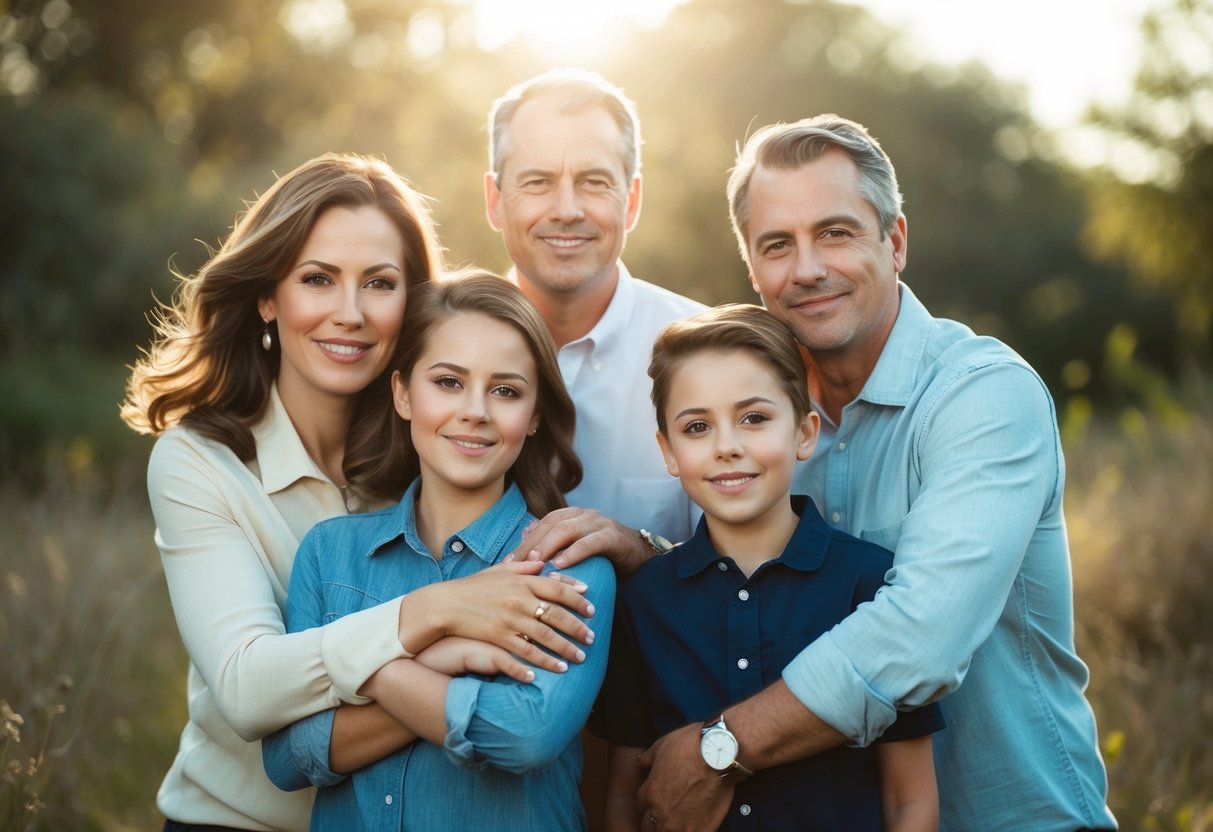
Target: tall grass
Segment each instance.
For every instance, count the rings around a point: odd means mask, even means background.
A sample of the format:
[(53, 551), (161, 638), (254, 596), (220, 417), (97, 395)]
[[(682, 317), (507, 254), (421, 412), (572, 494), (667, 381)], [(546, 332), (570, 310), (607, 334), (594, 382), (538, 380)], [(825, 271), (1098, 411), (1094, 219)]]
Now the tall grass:
[[(0, 646), (0, 829), (147, 830), (159, 825), (153, 794), (173, 754), (185, 713), (185, 659), (171, 614), (155, 550), (139, 459), (123, 470), (98, 470), (87, 447), (71, 446), (50, 463), (36, 490), (11, 480), (0, 485), (0, 541)], [(1213, 831), (1213, 657), (1213, 606), (1206, 597), (1213, 584), (1213, 404), (1205, 388), (1188, 392), (1181, 418), (1151, 421), (1135, 414), (1067, 434), (1069, 473), (1067, 511), (1073, 556), (1079, 648), (1092, 673), (1089, 696), (1095, 709), (1111, 783), (1110, 803), (1125, 830)]]
[(1213, 831), (1213, 608), (1208, 595), (1213, 586), (1213, 402), (1208, 385), (1193, 386), (1178, 417), (1147, 418), (1129, 409), (1113, 424), (1098, 424), (1068, 448), (1067, 515), (1075, 576), (1076, 632), (1080, 653), (1091, 668), (1090, 699), (1096, 711), (1110, 782), (1111, 804), (1124, 829)]

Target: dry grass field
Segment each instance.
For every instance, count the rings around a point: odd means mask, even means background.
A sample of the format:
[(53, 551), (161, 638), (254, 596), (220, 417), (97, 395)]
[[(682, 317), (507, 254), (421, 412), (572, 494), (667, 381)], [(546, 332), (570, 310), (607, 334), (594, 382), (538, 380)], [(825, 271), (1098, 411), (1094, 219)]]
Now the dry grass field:
[[(0, 484), (0, 646), (0, 722), (0, 830), (139, 830), (159, 827), (153, 794), (171, 757), (184, 715), (185, 660), (166, 599), (140, 470), (97, 471), (84, 447), (76, 447), (47, 462), (46, 482), (34, 492), (17, 481)], [(1067, 435), (1069, 478), (1067, 510), (1072, 545), (1079, 645), (1093, 675), (1089, 695), (1097, 713), (1111, 784), (1111, 802), (1124, 830), (1213, 830), (1213, 618), (1207, 595), (1213, 581), (1213, 406), (1207, 387), (1188, 395), (1183, 413), (1168, 420), (1129, 416)]]

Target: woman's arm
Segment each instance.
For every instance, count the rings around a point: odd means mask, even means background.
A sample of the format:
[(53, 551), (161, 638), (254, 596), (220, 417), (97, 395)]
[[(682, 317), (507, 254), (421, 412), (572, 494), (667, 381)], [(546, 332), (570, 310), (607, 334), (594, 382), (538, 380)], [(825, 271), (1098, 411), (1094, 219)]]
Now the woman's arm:
[(184, 431), (170, 431), (157, 442), (149, 462), (148, 488), (157, 527), (156, 537), (179, 630), (192, 663), (203, 677), (221, 715), (241, 738), (251, 742), (282, 726), (336, 705), (342, 700), (365, 701), (355, 693), (375, 669), (405, 653), (397, 638), (399, 599), (350, 616), (320, 630), (286, 634), (279, 602), (284, 594), (283, 581), (294, 555), (295, 542), (264, 494), (250, 489), (247, 469), (229, 453)]
[(929, 735), (901, 741), (876, 743), (880, 776), (884, 828), (892, 832), (934, 832), (939, 826), (939, 806), (931, 739)]
[(645, 749), (638, 747), (631, 747), (611, 745), (609, 749), (605, 807), (605, 829), (609, 832), (635, 832), (640, 826), (640, 807), (636, 797), (643, 779), (643, 772), (636, 760)]

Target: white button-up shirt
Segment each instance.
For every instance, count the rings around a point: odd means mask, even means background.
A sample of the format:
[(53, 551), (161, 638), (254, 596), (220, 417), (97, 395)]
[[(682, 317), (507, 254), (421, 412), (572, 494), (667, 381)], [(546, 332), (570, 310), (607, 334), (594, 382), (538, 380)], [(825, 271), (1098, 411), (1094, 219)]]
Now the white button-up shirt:
[(620, 262), (617, 288), (604, 314), (586, 335), (561, 347), (558, 356), (561, 371), (575, 405), (577, 420), (574, 447), (585, 469), (582, 483), (567, 495), (569, 505), (595, 509), (627, 526), (651, 530), (677, 542), (690, 538), (700, 513), (682, 489), (679, 480), (668, 473), (655, 438), (657, 428), (651, 397), (651, 381), (647, 374), (654, 340), (667, 324), (706, 309), (705, 305), (633, 277)]

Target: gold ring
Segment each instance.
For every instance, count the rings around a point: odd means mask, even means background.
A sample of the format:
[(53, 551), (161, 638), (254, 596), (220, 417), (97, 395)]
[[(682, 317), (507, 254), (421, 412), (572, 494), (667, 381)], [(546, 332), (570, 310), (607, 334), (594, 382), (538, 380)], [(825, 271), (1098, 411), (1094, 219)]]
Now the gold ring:
[(545, 601), (540, 601), (534, 612), (534, 617), (537, 619), (541, 619), (548, 610), (550, 605)]
[(529, 635), (522, 633), (518, 633), (518, 634), (524, 641), (529, 643), (531, 640), (529, 636)]

